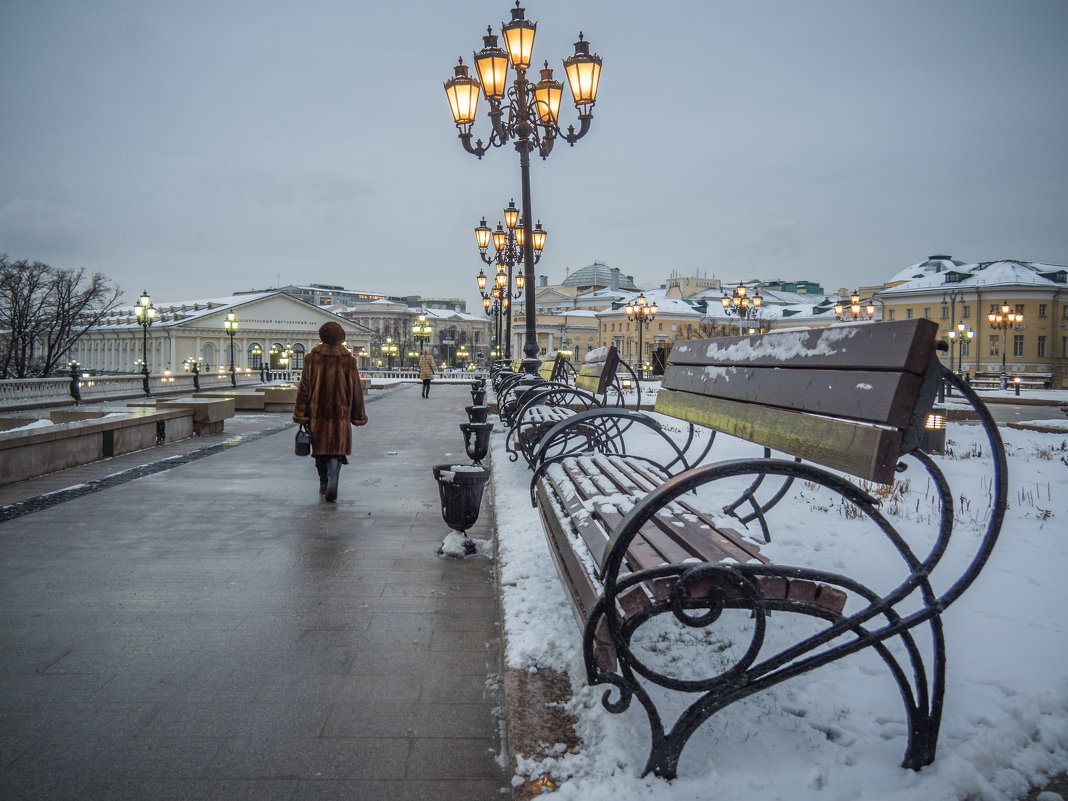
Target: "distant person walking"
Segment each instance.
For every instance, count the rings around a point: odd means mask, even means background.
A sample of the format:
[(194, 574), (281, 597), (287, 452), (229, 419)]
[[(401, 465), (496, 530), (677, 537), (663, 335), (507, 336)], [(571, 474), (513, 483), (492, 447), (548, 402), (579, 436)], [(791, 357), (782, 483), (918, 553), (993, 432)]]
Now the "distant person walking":
[(348, 463), (347, 457), (351, 452), (352, 438), (351, 425), (361, 426), (367, 423), (361, 380), (354, 355), (342, 344), (346, 335), (340, 324), (330, 320), (319, 329), (320, 343), (309, 352), (304, 360), (292, 417), (293, 422), (309, 425), (312, 451), (320, 481), (320, 493), (329, 502), (336, 501), (341, 466)]
[(422, 383), (422, 398), (428, 398), (431, 382), (435, 376), (436, 366), (433, 357), (429, 348), (425, 348), (420, 358), (419, 365), (419, 372)]

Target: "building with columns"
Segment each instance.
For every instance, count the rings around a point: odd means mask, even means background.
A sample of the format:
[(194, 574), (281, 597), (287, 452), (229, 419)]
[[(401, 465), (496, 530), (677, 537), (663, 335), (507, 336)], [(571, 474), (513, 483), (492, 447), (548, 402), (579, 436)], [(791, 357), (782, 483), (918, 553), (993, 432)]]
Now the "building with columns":
[(150, 373), (181, 372), (188, 359), (199, 358), (203, 372), (229, 367), (231, 341), (224, 324), (229, 314), (234, 314), (238, 324), (233, 341), (233, 361), (236, 369), (257, 371), (261, 366), (275, 371), (283, 369), (282, 360), (289, 354), (288, 369), (299, 371), (305, 354), (319, 342), (318, 329), (329, 320), (339, 322), (346, 331), (348, 345), (355, 353), (368, 352), (373, 332), (357, 323), (293, 297), (281, 290), (237, 295), (218, 299), (175, 302), (151, 302), (156, 312), (152, 324), (145, 330), (139, 322), (133, 306), (117, 307), (77, 342), (68, 357), (78, 361), (84, 370), (108, 374), (139, 372), (143, 353), (147, 350), (147, 362)]

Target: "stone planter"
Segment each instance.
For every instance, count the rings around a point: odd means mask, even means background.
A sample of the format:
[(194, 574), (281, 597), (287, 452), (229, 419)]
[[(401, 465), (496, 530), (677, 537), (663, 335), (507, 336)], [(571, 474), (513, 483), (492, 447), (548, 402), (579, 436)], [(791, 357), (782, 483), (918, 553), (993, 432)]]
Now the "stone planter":
[(488, 422), (476, 423), (477, 422), (460, 423), (460, 428), (463, 433), (466, 453), (477, 465), (481, 464), (481, 460), (486, 457), (489, 450), (489, 441), (492, 430), (493, 424)]

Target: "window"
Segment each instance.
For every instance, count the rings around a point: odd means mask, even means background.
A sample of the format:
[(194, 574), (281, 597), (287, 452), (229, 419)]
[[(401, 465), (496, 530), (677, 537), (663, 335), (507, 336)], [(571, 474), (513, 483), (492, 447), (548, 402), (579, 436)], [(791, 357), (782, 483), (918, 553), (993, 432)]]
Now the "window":
[(1047, 304), (1042, 303), (1038, 305), (1038, 317), (1043, 318), (1048, 317), (1048, 313)]
[(1047, 340), (1047, 336), (1041, 335), (1037, 337), (1037, 358), (1043, 358), (1047, 356), (1047, 348), (1046, 344)]
[(661, 322), (659, 323), (658, 324), (658, 329), (659, 331), (663, 331), (663, 323)]
[(970, 340), (966, 338), (961, 341), (960, 349), (961, 347), (961, 358), (962, 362), (967, 357), (970, 355)]
[(1018, 314), (1023, 314), (1024, 310), (1024, 304), (1020, 303), (1019, 304), (1015, 304), (1015, 312)]
[(961, 314), (962, 318), (966, 318), (970, 317), (970, 305), (962, 305), (962, 309)]
[(911, 307), (906, 309), (906, 319), (913, 319), (913, 311)]
[(1016, 334), (1013, 338), (1013, 357), (1020, 357), (1024, 356), (1024, 335)]
[(949, 319), (949, 310), (950, 312), (949, 306), (943, 305), (941, 308), (941, 320), (945, 320)]
[(989, 340), (989, 347), (988, 356), (992, 357), (996, 357), (1000, 355), (999, 344), (999, 338), (995, 337), (991, 337)]
[(895, 319), (895, 309), (891, 309), (886, 310), (888, 311), (888, 320), (892, 320), (891, 321)]
[(924, 307), (923, 310), (923, 317), (927, 319), (931, 319), (930, 307)]

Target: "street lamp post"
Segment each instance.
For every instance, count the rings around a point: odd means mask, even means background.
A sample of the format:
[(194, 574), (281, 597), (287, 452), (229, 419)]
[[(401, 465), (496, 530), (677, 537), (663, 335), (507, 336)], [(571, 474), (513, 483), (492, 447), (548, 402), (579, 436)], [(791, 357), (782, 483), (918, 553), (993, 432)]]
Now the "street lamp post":
[(643, 294), (639, 294), (635, 302), (626, 305), (625, 312), (629, 320), (637, 322), (638, 328), (638, 380), (644, 380), (644, 368), (643, 333), (646, 324), (653, 319), (658, 311), (657, 304), (647, 304), (646, 299)]
[(388, 370), (393, 370), (393, 359), (397, 352), (397, 347), (393, 342), (392, 337), (387, 337), (384, 345), (382, 345), (381, 350), (387, 357), (388, 364), (387, 365)]
[(999, 310), (988, 315), (988, 321), (993, 329), (1001, 331), (1001, 340), (1002, 360), (1000, 380), (1000, 388), (1003, 390), (1007, 388), (1006, 357), (1007, 353), (1007, 333), (1009, 329), (1018, 330), (1024, 319), (1024, 314), (1014, 312), (1010, 305), (1003, 303)]
[(420, 356), (427, 345), (432, 336), (433, 330), (431, 326), (427, 321), (425, 313), (419, 315), (412, 329), (413, 338), (419, 343), (419, 350)]
[[(481, 269), (477, 279), (486, 314), (494, 313), (498, 327), (498, 342), (504, 341), (505, 359), (511, 359), (512, 321), (510, 306), (512, 299), (518, 299), (523, 293), (526, 278), (523, 273), (515, 274), (516, 293), (512, 294), (513, 268), (520, 263), (525, 247), (525, 228), (517, 225), (521, 212), (515, 207), (514, 198), (504, 210), (504, 224), (499, 223), (495, 231), (489, 228), (484, 217), (475, 229), (476, 241), (483, 262), (488, 265), (495, 265), (494, 283), (489, 292), (484, 292), (487, 281), (485, 273)], [(539, 220), (536, 224), (533, 233), (534, 265), (539, 262), (544, 248), (547, 235)], [(495, 252), (494, 256), (487, 255), (487, 250), (492, 241)], [(502, 334), (502, 322), (505, 330)]]
[(739, 337), (742, 335), (742, 320), (756, 317), (763, 298), (758, 291), (750, 298), (747, 288), (742, 283), (734, 288), (732, 295), (723, 294), (721, 301), (724, 311), (728, 318), (732, 315), (738, 316)]
[(873, 302), (869, 299), (864, 307), (862, 307), (859, 293), (855, 289), (850, 298), (850, 304), (847, 309), (841, 301), (834, 306), (835, 313), (838, 320), (847, 322), (871, 320), (874, 317), (875, 309)]
[(975, 333), (966, 323), (961, 323), (956, 326), (956, 330), (952, 330), (947, 333), (950, 340), (950, 371), (954, 372), (953, 359), (953, 348), (955, 344), (958, 348), (957, 371), (963, 370), (963, 348), (966, 341), (970, 342), (975, 337)]
[(75, 360), (71, 360), (68, 364), (70, 384), (69, 385), (69, 391), (74, 401), (75, 405), (81, 405), (82, 401), (80, 390), (80, 374), (79, 376), (80, 363)]
[(236, 375), (234, 353), (234, 338), (239, 327), (239, 323), (234, 312), (229, 312), (224, 323), (224, 327), (230, 340), (230, 374), (232, 386), (236, 388)]
[(184, 363), (185, 370), (192, 373), (194, 385), (194, 391), (200, 393), (201, 389), (199, 381), (200, 365), (200, 360), (191, 356)]
[[(587, 133), (591, 125), (602, 62), (600, 57), (589, 52), (589, 45), (580, 33), (574, 53), (563, 62), (580, 123), (578, 132), (570, 125), (566, 133), (559, 128), (558, 119), (563, 88), (554, 78), (546, 60), (539, 83), (533, 84), (527, 78), (537, 24), (525, 18), (523, 9), (516, 0), (516, 7), (511, 10), (511, 20), (501, 25), (507, 50), (500, 48), (491, 27), (487, 29), (483, 49), (473, 55), (478, 79), (469, 76), (469, 67), (460, 60), (444, 86), (464, 150), (481, 159), (492, 147), (500, 147), (514, 139), (514, 147), (520, 157), (524, 233), (534, 233), (530, 180), (530, 153), (536, 149), (543, 159), (547, 158), (558, 137), (573, 145)], [(535, 309), (534, 250), (533, 236), (526, 236), (522, 244), (525, 285), (525, 312), (524, 369), (533, 375), (539, 367)], [(480, 88), (490, 106), (491, 136), (485, 146), (480, 138), (472, 145), (472, 126), (475, 121)], [(515, 71), (511, 87), (507, 87), (509, 63)], [(507, 119), (503, 106), (507, 94)]]
[(146, 396), (151, 396), (149, 384), (149, 370), (147, 360), (147, 332), (154, 320), (157, 310), (152, 304), (146, 289), (140, 297), (135, 312), (139, 324), (143, 329), (143, 349), (141, 369), (143, 380), (143, 390)]

